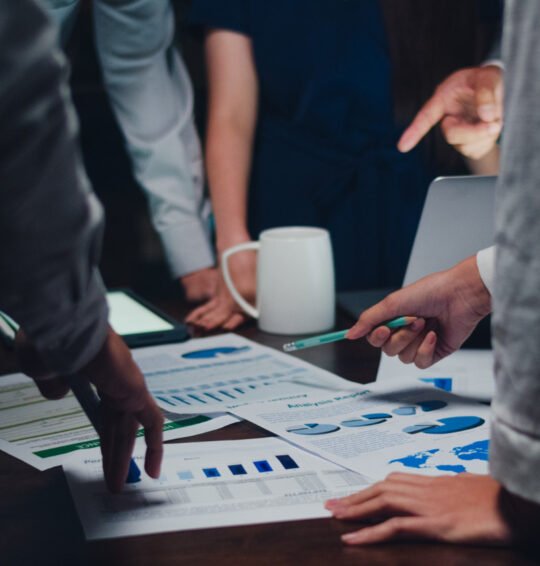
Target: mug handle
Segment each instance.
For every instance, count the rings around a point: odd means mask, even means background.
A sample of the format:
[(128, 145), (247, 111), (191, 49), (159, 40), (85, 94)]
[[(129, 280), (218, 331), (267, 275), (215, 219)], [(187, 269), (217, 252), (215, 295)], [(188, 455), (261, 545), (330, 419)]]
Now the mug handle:
[(221, 265), (225, 282), (233, 298), (238, 304), (247, 314), (256, 319), (259, 318), (259, 311), (247, 302), (240, 294), (234, 285), (230, 274), (228, 262), (229, 257), (241, 251), (254, 250), (256, 251), (260, 249), (260, 244), (257, 240), (256, 242), (248, 242), (236, 245), (224, 251), (221, 257), (222, 263)]

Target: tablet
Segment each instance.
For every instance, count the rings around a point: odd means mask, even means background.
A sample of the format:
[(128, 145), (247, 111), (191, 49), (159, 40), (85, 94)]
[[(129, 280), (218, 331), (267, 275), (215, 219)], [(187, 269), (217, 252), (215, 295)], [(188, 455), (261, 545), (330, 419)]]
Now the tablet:
[(130, 348), (184, 341), (189, 338), (187, 330), (184, 326), (145, 301), (129, 290), (125, 289), (107, 291), (107, 298), (109, 309), (109, 322), (112, 327), (124, 340)]

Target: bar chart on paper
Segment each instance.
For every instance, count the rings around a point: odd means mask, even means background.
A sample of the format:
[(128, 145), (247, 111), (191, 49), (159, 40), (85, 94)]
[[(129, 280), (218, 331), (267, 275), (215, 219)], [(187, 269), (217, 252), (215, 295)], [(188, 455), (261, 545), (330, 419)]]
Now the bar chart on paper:
[(323, 507), (325, 499), (351, 493), (367, 485), (367, 480), (362, 476), (304, 452), (277, 438), (249, 440), (194, 443), (166, 446), (162, 475), (158, 480), (143, 479), (140, 483), (127, 486), (121, 494), (113, 495), (108, 493), (102, 481), (97, 481), (101, 474), (101, 458), (73, 461), (64, 469), (88, 539), (109, 538), (157, 532), (312, 518), (329, 516)]
[(146, 348), (134, 351), (134, 358), (141, 369), (151, 392), (160, 406), (165, 410), (183, 414), (220, 412), (250, 402), (300, 393), (310, 386), (336, 390), (350, 387), (350, 383), (336, 376), (300, 360), (254, 343), (241, 337), (231, 334), (192, 340), (186, 343)]

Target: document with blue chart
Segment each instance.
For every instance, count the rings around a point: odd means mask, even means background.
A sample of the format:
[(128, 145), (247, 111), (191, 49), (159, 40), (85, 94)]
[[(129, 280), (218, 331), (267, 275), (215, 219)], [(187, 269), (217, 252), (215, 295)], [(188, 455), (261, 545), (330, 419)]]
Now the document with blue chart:
[(377, 376), (377, 383), (405, 383), (413, 381), (426, 383), (437, 388), (460, 395), (484, 401), (490, 401), (494, 393), (494, 359), (492, 350), (467, 349), (458, 351), (445, 358), (429, 368), (421, 370), (413, 364), (403, 364), (398, 357), (392, 357), (382, 354)]
[(383, 479), (391, 471), (414, 472), (428, 475), (453, 474), (464, 472), (487, 473), (489, 438), (489, 407), (473, 400), (451, 394), (444, 391), (421, 385), (391, 387), (373, 384), (366, 390), (336, 394), (314, 395), (298, 401), (290, 400), (260, 402), (234, 409), (234, 414), (270, 431), (286, 440), (322, 457), (375, 480)]
[[(114, 538), (163, 532), (327, 517), (331, 514), (323, 508), (323, 502), (329, 498), (347, 495), (367, 486), (370, 482), (362, 476), (300, 450), (277, 438), (261, 438), (248, 440), (190, 443), (166, 445), (161, 478), (153, 480), (144, 475), (139, 483), (126, 485), (122, 493), (114, 495), (108, 492), (102, 478), (101, 455), (96, 451), (93, 455), (82, 454), (63, 465), (67, 480), (87, 539)], [(142, 469), (144, 452), (139, 449), (135, 455)]]
[(268, 347), (262, 346), (238, 335), (227, 334), (218, 336), (191, 340), (185, 343), (151, 347), (134, 350), (132, 355), (144, 374), (149, 389), (162, 409), (182, 414), (222, 412), (236, 406), (255, 401), (300, 393), (313, 390), (322, 391), (348, 389), (356, 386), (335, 375), (296, 358)]

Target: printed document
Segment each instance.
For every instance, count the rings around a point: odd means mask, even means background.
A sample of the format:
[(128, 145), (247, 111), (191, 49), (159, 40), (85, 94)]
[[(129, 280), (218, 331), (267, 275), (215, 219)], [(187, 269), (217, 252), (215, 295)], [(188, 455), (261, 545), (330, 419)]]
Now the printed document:
[(398, 389), (375, 386), (369, 389), (295, 400), (256, 403), (234, 409), (234, 414), (268, 430), (286, 440), (320, 456), (375, 480), (380, 480), (393, 471), (412, 472), (433, 475), (464, 472), (487, 473), (489, 437), (489, 408), (475, 401), (426, 386), (415, 386)]
[(494, 359), (492, 350), (483, 350), (467, 349), (456, 352), (429, 368), (422, 370), (411, 364), (403, 364), (398, 357), (390, 357), (382, 354), (377, 377), (377, 382), (395, 382), (420, 381), (450, 392), (483, 401), (490, 401), (494, 393)]
[[(67, 454), (74, 451), (90, 449), (100, 445), (96, 433), (74, 396), (70, 394), (59, 400), (48, 400), (43, 398), (32, 380), (22, 374), (13, 374), (0, 377), (0, 449), (18, 458), (40, 470), (44, 470), (62, 464)], [(238, 420), (230, 415), (181, 415), (165, 413), (164, 440), (170, 440), (199, 434), (226, 426)]]
[[(369, 482), (362, 476), (306, 453), (277, 438), (262, 438), (250, 440), (193, 443), (166, 445), (161, 476), (157, 481), (144, 476), (139, 483), (126, 485), (122, 493), (113, 495), (107, 491), (102, 478), (101, 454), (80, 453), (64, 464), (64, 469), (87, 539), (114, 538), (162, 532), (328, 517), (330, 513), (322, 505), (327, 499), (347, 495), (367, 486)], [(143, 454), (140, 450), (135, 457), (143, 465)]]
[(167, 411), (180, 413), (223, 412), (239, 405), (303, 391), (337, 391), (351, 388), (357, 385), (299, 359), (233, 334), (226, 334), (202, 339), (193, 339), (183, 343), (137, 349), (133, 351), (134, 358), (144, 375), (149, 389), (160, 406)]

